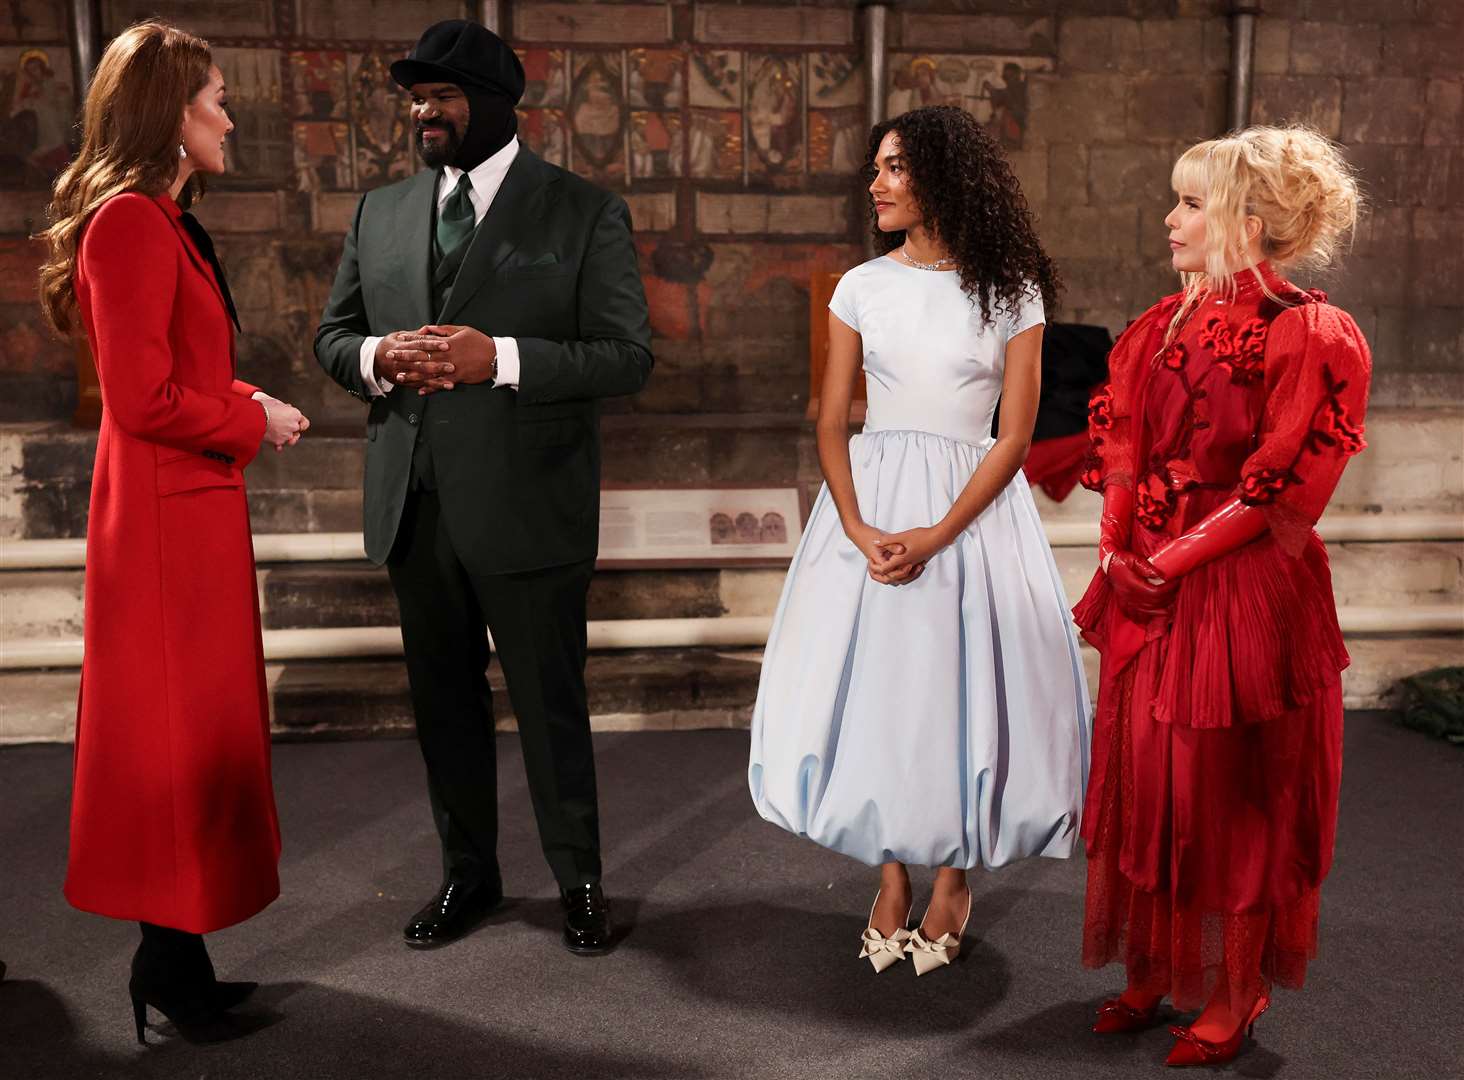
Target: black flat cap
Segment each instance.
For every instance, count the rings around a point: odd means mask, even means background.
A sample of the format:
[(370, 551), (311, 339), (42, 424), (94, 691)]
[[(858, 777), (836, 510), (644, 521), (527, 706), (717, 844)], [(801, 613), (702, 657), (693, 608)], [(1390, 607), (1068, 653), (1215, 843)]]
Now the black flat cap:
[(390, 68), (392, 78), (405, 88), (424, 82), (446, 82), (502, 94), (517, 104), (525, 90), (525, 76), (522, 64), (512, 49), (500, 38), (481, 24), (465, 20), (456, 19), (438, 22), (423, 33), (407, 58), (393, 62)]

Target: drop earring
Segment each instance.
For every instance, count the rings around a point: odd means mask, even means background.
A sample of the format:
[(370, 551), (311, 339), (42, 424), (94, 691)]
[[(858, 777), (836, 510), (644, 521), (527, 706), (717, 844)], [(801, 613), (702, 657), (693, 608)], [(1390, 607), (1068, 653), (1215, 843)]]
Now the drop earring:
[(178, 147), (178, 154), (180, 158), (186, 158), (187, 154), (186, 150), (183, 144), (180, 143)]

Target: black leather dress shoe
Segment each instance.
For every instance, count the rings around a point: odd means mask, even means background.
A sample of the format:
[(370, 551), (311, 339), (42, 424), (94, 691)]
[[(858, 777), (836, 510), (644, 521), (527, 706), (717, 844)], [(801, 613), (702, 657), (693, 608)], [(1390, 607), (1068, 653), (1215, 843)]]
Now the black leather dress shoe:
[(563, 933), (564, 944), (571, 952), (582, 955), (596, 955), (608, 952), (612, 947), (612, 928), (609, 905), (598, 882), (561, 891), (561, 900), (566, 912)]
[(404, 939), (407, 945), (418, 948), (429, 948), (443, 945), (458, 939), (472, 929), (503, 902), (502, 889), (491, 885), (470, 885), (449, 880), (435, 897), (414, 916), (404, 929)]

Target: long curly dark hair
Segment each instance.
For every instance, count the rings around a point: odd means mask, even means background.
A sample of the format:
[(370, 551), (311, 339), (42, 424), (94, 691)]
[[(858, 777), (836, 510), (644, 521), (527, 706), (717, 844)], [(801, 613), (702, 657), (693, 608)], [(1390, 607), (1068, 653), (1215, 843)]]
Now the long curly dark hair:
[[(876, 159), (881, 142), (889, 131), (897, 132), (912, 194), (920, 209), (924, 226), (943, 244), (958, 267), (962, 288), (990, 322), (993, 303), (1012, 311), (1031, 295), (1031, 282), (1040, 293), (1048, 316), (1056, 308), (1062, 285), (1056, 269), (1039, 242), (1029, 207), (1005, 154), (969, 112), (956, 106), (942, 105), (913, 110), (872, 127), (863, 174), (870, 183), (877, 171)], [(883, 255), (905, 243), (906, 231), (881, 232), (872, 204), (870, 215), (875, 247)]]

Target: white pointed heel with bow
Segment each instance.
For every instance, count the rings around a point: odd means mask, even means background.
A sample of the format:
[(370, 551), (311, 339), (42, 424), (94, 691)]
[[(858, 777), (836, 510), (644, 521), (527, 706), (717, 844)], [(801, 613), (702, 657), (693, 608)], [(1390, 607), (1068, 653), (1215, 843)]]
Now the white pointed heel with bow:
[(924, 921), (909, 938), (905, 948), (910, 955), (917, 977), (948, 964), (959, 954), (961, 939), (970, 917), (971, 905), (971, 894), (968, 887), (968, 905), (960, 929), (954, 934), (947, 932), (934, 941), (930, 941), (923, 933)]
[(897, 962), (904, 959), (908, 943), (911, 937), (908, 927), (910, 908), (900, 927), (887, 937), (873, 926), (873, 913), (879, 899), (878, 893), (872, 906), (868, 923), (861, 936), (862, 947), (858, 957), (869, 959), (876, 973), (882, 972)]

